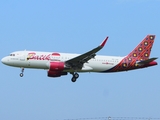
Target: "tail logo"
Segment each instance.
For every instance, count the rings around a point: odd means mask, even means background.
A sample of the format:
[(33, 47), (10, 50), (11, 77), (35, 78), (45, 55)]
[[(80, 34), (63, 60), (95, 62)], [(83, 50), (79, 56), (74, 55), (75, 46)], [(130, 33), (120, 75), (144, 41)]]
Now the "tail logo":
[(152, 36), (150, 36), (150, 39), (153, 40), (155, 38)]
[(135, 49), (129, 54), (117, 65), (108, 71), (111, 72), (118, 71), (122, 71), (134, 69), (138, 67), (137, 62), (138, 61), (146, 60), (149, 59), (150, 54), (153, 43), (154, 43), (155, 35), (147, 35)]
[(148, 44), (148, 42), (144, 42), (144, 45), (147, 46)]
[(139, 51), (141, 52), (143, 50), (140, 46)]

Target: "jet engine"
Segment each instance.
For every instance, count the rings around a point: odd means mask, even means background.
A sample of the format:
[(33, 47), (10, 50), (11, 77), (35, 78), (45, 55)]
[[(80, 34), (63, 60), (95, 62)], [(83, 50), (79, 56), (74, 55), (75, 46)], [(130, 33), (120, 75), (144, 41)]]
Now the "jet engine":
[(50, 67), (48, 73), (48, 77), (59, 77), (63, 75), (67, 75), (67, 72), (63, 72), (65, 66), (64, 63), (65, 62), (61, 62), (57, 61), (59, 62), (50, 62)]

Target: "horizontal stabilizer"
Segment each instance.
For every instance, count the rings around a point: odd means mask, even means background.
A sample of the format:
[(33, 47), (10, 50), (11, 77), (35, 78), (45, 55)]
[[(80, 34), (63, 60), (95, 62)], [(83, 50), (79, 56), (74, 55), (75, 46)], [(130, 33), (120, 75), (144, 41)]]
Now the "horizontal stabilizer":
[(153, 61), (159, 58), (151, 58), (146, 60), (140, 61), (138, 61), (137, 64), (141, 65), (148, 64)]

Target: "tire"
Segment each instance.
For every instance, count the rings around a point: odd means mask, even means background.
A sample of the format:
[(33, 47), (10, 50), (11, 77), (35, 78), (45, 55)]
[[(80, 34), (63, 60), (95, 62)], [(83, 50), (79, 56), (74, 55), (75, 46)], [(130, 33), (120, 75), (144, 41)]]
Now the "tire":
[(23, 73), (20, 73), (20, 77), (23, 77)]
[(76, 82), (77, 77), (76, 79), (76, 77), (72, 77), (71, 81), (74, 82)]
[(76, 72), (74, 75), (75, 78), (78, 78), (79, 76), (78, 72), (77, 74)]

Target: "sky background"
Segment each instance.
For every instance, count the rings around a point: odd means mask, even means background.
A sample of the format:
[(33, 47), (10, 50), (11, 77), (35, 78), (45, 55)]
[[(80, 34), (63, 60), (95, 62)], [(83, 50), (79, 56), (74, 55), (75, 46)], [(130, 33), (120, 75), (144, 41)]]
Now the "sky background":
[[(109, 39), (106, 44), (106, 46), (97, 54), (104, 55), (125, 56), (135, 48), (147, 34), (155, 34), (156, 36), (155, 42), (152, 50), (151, 57), (160, 57), (160, 0), (83, 0), (13, 0), (0, 0), (0, 58), (7, 56), (10, 52), (21, 50), (32, 50), (57, 52), (80, 53), (80, 54), (88, 51), (100, 44), (105, 37), (109, 35)], [(22, 69), (5, 66), (1, 62), (0, 67), (1, 74), (0, 77), (0, 120), (51, 120), (75, 118), (84, 118), (105, 117), (109, 116), (114, 117), (160, 117), (160, 79), (159, 75), (160, 71), (160, 67), (158, 66), (127, 72), (102, 74), (96, 73), (80, 73), (80, 76), (76, 83), (71, 82), (71, 75), (55, 78), (48, 78), (46, 70), (41, 70), (25, 69), (24, 76), (23, 78), (18, 77)], [(156, 62), (160, 62), (159, 58)]]

